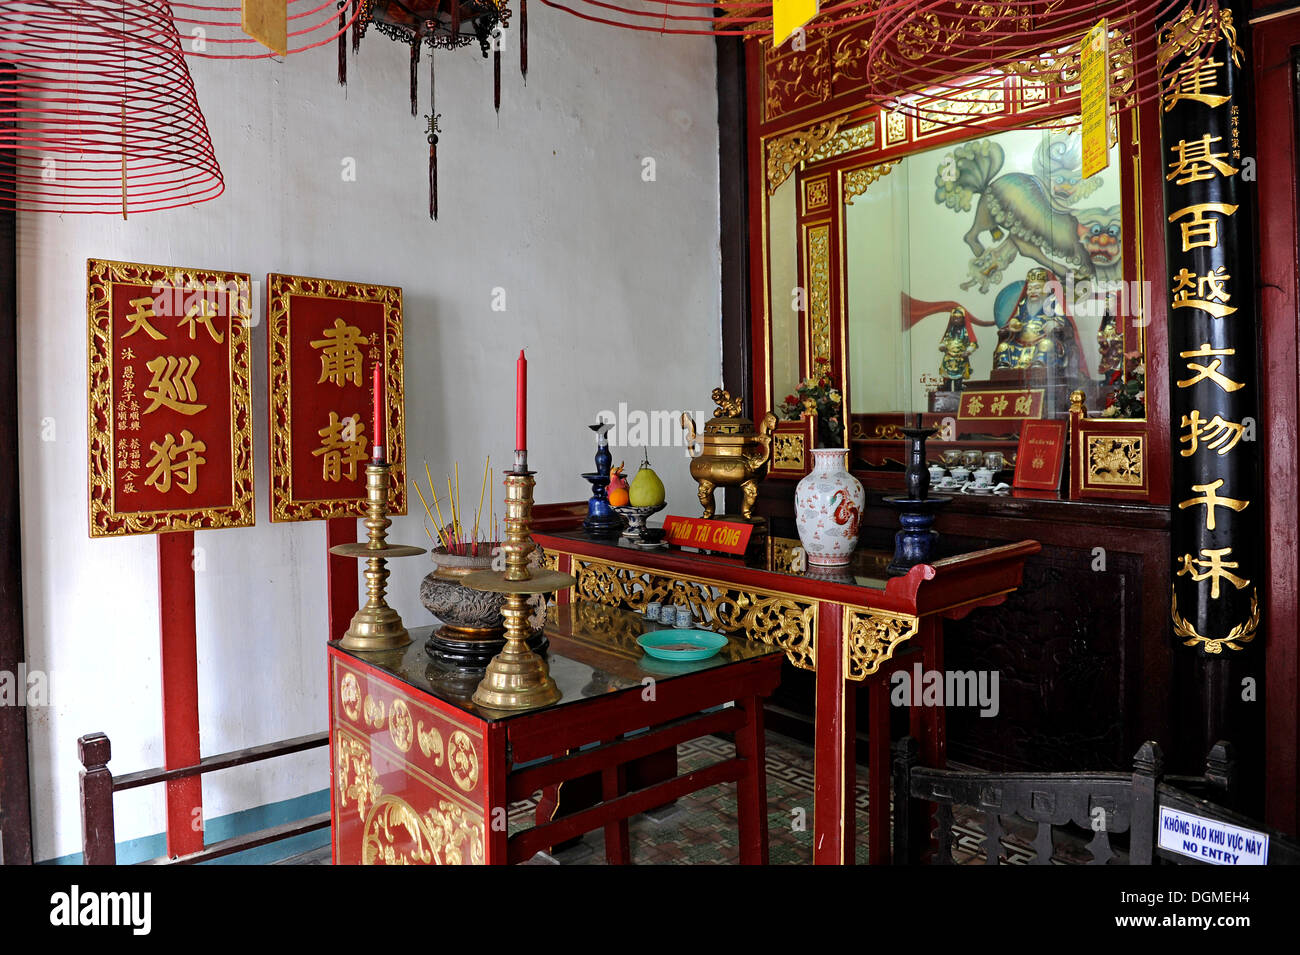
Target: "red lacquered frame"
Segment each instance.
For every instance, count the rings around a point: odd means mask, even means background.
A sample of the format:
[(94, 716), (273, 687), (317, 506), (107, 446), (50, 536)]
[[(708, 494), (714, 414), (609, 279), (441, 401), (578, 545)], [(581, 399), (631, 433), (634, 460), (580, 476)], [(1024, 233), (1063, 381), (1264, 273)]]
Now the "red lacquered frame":
[[(861, 91), (841, 82), (833, 69), (823, 97), (769, 120), (763, 45), (759, 39), (746, 40), (747, 132), (749, 217), (750, 355), (753, 390), (752, 416), (757, 420), (782, 397), (772, 394), (768, 296), (768, 250), (767, 139), (808, 127), (844, 115), (843, 129), (881, 112), (863, 102)], [(1151, 104), (1120, 115), (1121, 169), (1124, 185), (1123, 231), (1125, 236), (1124, 273), (1125, 281), (1146, 280), (1148, 289), (1159, 290), (1164, 274), (1163, 185), (1158, 104)], [(864, 157), (859, 153), (814, 163), (790, 176), (796, 180), (796, 230), (827, 224), (830, 230), (830, 265), (831, 365), (843, 387), (847, 408), (852, 409), (852, 382), (846, 353), (844, 279), (840, 272), (843, 204), (839, 186), (841, 167), (863, 165)], [(1145, 335), (1147, 418), (1133, 424), (1145, 433), (1147, 444), (1146, 469), (1153, 476), (1144, 499), (1155, 504), (1169, 504), (1169, 450), (1166, 309), (1164, 294), (1144, 294), (1145, 328), (1129, 328)], [(978, 129), (958, 128), (871, 154), (872, 164), (997, 131), (1016, 128), (1067, 109), (1048, 106), (1029, 115), (1023, 112), (993, 119)], [(827, 201), (808, 209), (802, 195), (805, 182), (826, 176)], [(1155, 37), (1149, 32), (1132, 40), (1136, 55), (1150, 55)], [(801, 374), (810, 375), (807, 330), (800, 334)], [(811, 61), (818, 54), (819, 36), (801, 56)], [(807, 289), (804, 255), (799, 255), (799, 283)], [(822, 75), (817, 67), (809, 75)]]

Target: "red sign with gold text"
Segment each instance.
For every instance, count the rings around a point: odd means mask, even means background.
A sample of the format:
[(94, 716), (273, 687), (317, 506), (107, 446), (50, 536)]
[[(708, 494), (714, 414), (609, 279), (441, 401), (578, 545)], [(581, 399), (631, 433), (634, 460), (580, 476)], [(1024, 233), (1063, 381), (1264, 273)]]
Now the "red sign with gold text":
[(1027, 389), (1002, 391), (982, 390), (970, 390), (963, 392), (959, 403), (958, 418), (962, 420), (988, 420), (1036, 418), (1041, 417), (1044, 397), (1044, 389)]
[(668, 542), (675, 545), (738, 555), (745, 554), (753, 529), (753, 524), (735, 523), (708, 519), (668, 516), (664, 525)]
[(1060, 486), (1066, 442), (1067, 424), (1062, 420), (1034, 420), (1024, 422), (1019, 439), (1016, 467), (1013, 483), (1014, 488), (1058, 490)]
[(406, 513), (403, 364), (402, 359), (402, 293), (400, 288), (277, 274), (268, 275), (269, 381), (272, 521), (292, 521), (366, 515), (365, 471), (374, 445), (372, 375), (376, 363), (384, 369), (384, 450), (391, 467), (390, 514)]
[(249, 277), (245, 275), (90, 259), (88, 263), (89, 381), (89, 516), (91, 537), (253, 525), (254, 519), (249, 374)]

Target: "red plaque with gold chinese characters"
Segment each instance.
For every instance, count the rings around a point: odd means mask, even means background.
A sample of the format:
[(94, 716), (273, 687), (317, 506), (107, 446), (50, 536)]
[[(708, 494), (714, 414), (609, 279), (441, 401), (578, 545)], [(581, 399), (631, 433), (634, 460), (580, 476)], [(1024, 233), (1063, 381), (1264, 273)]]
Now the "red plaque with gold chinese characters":
[(958, 418), (965, 421), (976, 420), (982, 421), (1039, 418), (1042, 414), (1044, 390), (1040, 388), (1019, 390), (967, 390), (962, 393), (959, 405)]
[(373, 444), (372, 374), (376, 363), (384, 370), (383, 446), (391, 468), (389, 513), (406, 514), (402, 316), (401, 288), (278, 274), (268, 275), (270, 461), (271, 521), (300, 521), (366, 514), (365, 472)]
[(254, 525), (250, 383), (249, 275), (89, 259), (88, 264), (88, 367), (89, 523), (91, 537)]

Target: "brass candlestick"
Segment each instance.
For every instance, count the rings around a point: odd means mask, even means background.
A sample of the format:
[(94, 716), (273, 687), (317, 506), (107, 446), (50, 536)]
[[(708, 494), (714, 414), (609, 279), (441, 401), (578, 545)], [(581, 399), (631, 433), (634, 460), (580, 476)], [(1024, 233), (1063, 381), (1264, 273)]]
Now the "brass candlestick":
[(424, 548), (409, 545), (389, 544), (386, 540), (387, 529), (392, 523), (388, 516), (388, 502), (390, 481), (389, 464), (385, 462), (371, 462), (366, 469), (368, 516), (364, 522), (369, 534), (369, 541), (336, 545), (329, 550), (336, 555), (366, 559), (367, 603), (357, 611), (339, 645), (346, 650), (367, 651), (393, 650), (407, 645), (412, 641), (398, 613), (386, 604), (385, 595), (388, 576), (387, 559), (425, 554)]
[(526, 641), (530, 634), (528, 596), (572, 586), (577, 581), (570, 575), (544, 569), (529, 569), (528, 559), (535, 547), (530, 531), (531, 513), (535, 480), (526, 467), (505, 473), (506, 498), (505, 535), (501, 547), (505, 561), (505, 571), (482, 571), (468, 575), (463, 580), (464, 586), (481, 591), (507, 594), (502, 610), (505, 627), (506, 644), (500, 653), (491, 660), (473, 697), (475, 704), (497, 710), (523, 710), (547, 705), (559, 701), (561, 694), (550, 674), (546, 661), (527, 648)]

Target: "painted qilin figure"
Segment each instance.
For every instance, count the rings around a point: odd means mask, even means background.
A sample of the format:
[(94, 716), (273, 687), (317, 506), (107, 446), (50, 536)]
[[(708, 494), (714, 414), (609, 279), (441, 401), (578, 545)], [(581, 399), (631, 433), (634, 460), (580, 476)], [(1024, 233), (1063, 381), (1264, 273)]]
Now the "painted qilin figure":
[[(1113, 210), (1078, 210), (1077, 204), (1103, 186), (1102, 176), (1082, 177), (1079, 136), (1058, 133), (1045, 136), (1034, 152), (1031, 172), (1002, 172), (1006, 157), (1002, 146), (989, 138), (960, 145), (943, 159), (936, 173), (936, 203), (958, 212), (969, 211), (976, 196), (974, 220), (963, 238), (973, 254), (964, 290), (976, 286), (982, 294), (1001, 281), (1005, 269), (1021, 254), (1056, 274), (1108, 278), (1119, 247), (1117, 217), (1107, 215)], [(1108, 273), (1099, 275), (1099, 265)], [(984, 235), (993, 243), (986, 246)]]

